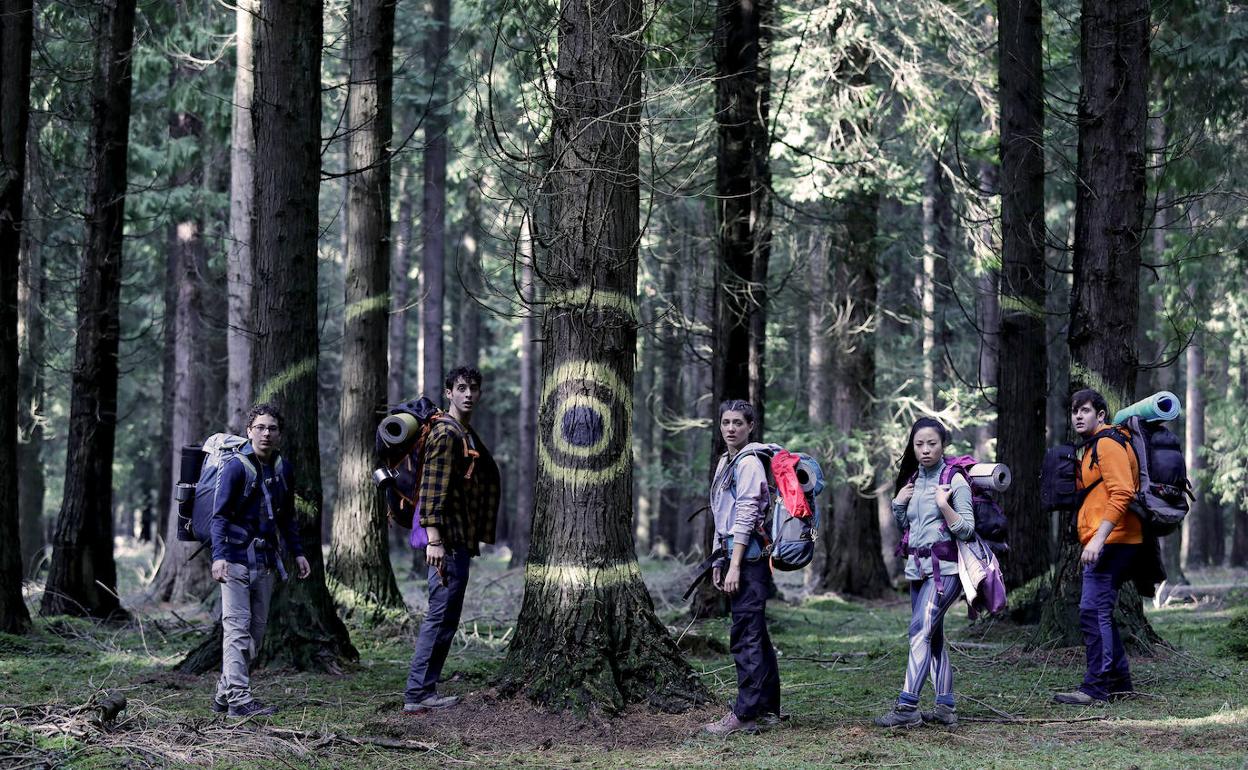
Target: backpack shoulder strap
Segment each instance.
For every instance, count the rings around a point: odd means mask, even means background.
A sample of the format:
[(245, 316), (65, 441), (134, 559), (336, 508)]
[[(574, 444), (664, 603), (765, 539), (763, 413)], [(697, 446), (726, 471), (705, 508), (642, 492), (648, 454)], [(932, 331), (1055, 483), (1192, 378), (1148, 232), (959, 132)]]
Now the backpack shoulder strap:
[(1099, 463), (1098, 447), (1100, 439), (1109, 438), (1121, 446), (1126, 447), (1129, 445), (1129, 439), (1115, 426), (1110, 426), (1094, 435), (1089, 442), (1092, 454), (1091, 466), (1095, 468)]

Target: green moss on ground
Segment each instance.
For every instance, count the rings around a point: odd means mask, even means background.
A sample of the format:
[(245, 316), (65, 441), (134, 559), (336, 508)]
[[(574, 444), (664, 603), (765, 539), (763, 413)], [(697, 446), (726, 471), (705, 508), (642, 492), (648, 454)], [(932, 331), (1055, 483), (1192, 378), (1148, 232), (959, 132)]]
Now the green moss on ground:
[[(362, 661), (341, 676), (268, 669), (255, 676), (257, 697), (284, 706), (268, 727), (228, 725), (208, 712), (214, 678), (172, 675), (168, 669), (197, 639), (196, 632), (157, 607), (144, 610), (144, 626), (104, 627), (80, 621), (40, 620), (30, 637), (0, 636), (0, 706), (85, 703), (98, 687), (123, 689), (132, 707), (110, 732), (58, 735), (12, 709), (0, 709), (0, 740), (6, 749), (40, 752), (50, 761), (83, 767), (204, 762), (233, 767), (405, 767), (452, 760), (487, 766), (544, 767), (840, 767), (865, 766), (1024, 768), (1080, 766), (1242, 768), (1248, 752), (1248, 665), (1229, 651), (1244, 638), (1248, 604), (1241, 595), (1224, 602), (1147, 610), (1158, 631), (1180, 649), (1131, 661), (1141, 697), (1099, 708), (1070, 708), (1051, 703), (1051, 692), (1076, 686), (1082, 673), (1082, 649), (1027, 650), (1034, 628), (1002, 622), (968, 623), (960, 606), (948, 622), (962, 725), (955, 731), (925, 727), (893, 735), (870, 726), (870, 719), (887, 708), (901, 683), (909, 605), (900, 595), (885, 602), (858, 603), (825, 596), (794, 605), (772, 605), (773, 634), (782, 668), (784, 709), (793, 716), (785, 728), (724, 741), (696, 737), (697, 724), (717, 717), (735, 693), (735, 675), (728, 654), (711, 652), (691, 659), (718, 704), (694, 714), (670, 716), (638, 709), (617, 720), (548, 715), (526, 703), (497, 700), (491, 688), (519, 602), (520, 572), (506, 570), (503, 559), (479, 559), (463, 628), (447, 666), (445, 692), (466, 695), (463, 705), (441, 714), (412, 718), (398, 715), (415, 623), (397, 622), (351, 628)], [(643, 569), (660, 607), (671, 611), (670, 589), (682, 587), (683, 571), (671, 562), (646, 562)], [(689, 632), (727, 643), (727, 620), (697, 624)], [(424, 587), (404, 580), (403, 591), (418, 612)], [(331, 736), (356, 736), (365, 742), (351, 745)], [(689, 622), (670, 617), (679, 634)], [(412, 742), (436, 744), (431, 754)]]

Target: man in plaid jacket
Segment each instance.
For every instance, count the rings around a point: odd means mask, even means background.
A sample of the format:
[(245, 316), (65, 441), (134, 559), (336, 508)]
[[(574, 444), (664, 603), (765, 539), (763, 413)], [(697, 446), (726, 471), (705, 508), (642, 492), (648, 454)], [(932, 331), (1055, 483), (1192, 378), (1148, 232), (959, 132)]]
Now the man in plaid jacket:
[(418, 524), (427, 532), (426, 560), (428, 567), (429, 605), (418, 634), (405, 692), (404, 713), (416, 713), (457, 704), (458, 697), (438, 695), (436, 687), (460, 619), (472, 558), (479, 554), (479, 543), (493, 543), (501, 489), (499, 470), (485, 445), (469, 425), (472, 414), (481, 397), (482, 374), (473, 367), (458, 367), (448, 374), (445, 381), (449, 417), (435, 421), (426, 440), (424, 465), (420, 484)]

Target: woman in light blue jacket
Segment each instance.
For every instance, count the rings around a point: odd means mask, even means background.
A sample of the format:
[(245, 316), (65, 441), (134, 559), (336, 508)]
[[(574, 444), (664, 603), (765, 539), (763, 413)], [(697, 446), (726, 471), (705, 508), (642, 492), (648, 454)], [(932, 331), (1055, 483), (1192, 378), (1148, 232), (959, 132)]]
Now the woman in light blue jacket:
[[(924, 417), (916, 421), (911, 430), (896, 479), (892, 513), (903, 534), (901, 549), (906, 558), (905, 574), (910, 586), (912, 617), (909, 627), (909, 656), (903, 687), (893, 708), (874, 722), (881, 727), (910, 727), (932, 720), (951, 727), (957, 724), (953, 691), (953, 675), (943, 633), (943, 616), (962, 594), (958, 573), (956, 540), (971, 540), (975, 534), (971, 490), (963, 474), (955, 474), (941, 482), (945, 471), (944, 451), (950, 440), (949, 430), (937, 420)], [(919, 696), (929, 673), (934, 685), (936, 706), (933, 712), (918, 712)]]

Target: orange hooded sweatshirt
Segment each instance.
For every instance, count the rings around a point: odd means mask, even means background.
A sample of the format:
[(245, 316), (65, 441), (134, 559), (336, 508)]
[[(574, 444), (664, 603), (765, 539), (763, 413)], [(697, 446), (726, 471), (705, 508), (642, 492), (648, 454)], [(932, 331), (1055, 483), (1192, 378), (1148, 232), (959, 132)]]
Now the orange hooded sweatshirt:
[(1078, 532), (1081, 544), (1087, 545), (1094, 536), (1102, 521), (1110, 521), (1114, 526), (1105, 542), (1109, 544), (1139, 544), (1143, 542), (1141, 519), (1127, 508), (1138, 489), (1139, 466), (1134, 451), (1108, 437), (1096, 441), (1097, 465), (1092, 465), (1093, 454), (1091, 444), (1082, 450), (1078, 488), (1083, 489), (1096, 485), (1087, 495), (1078, 512)]

